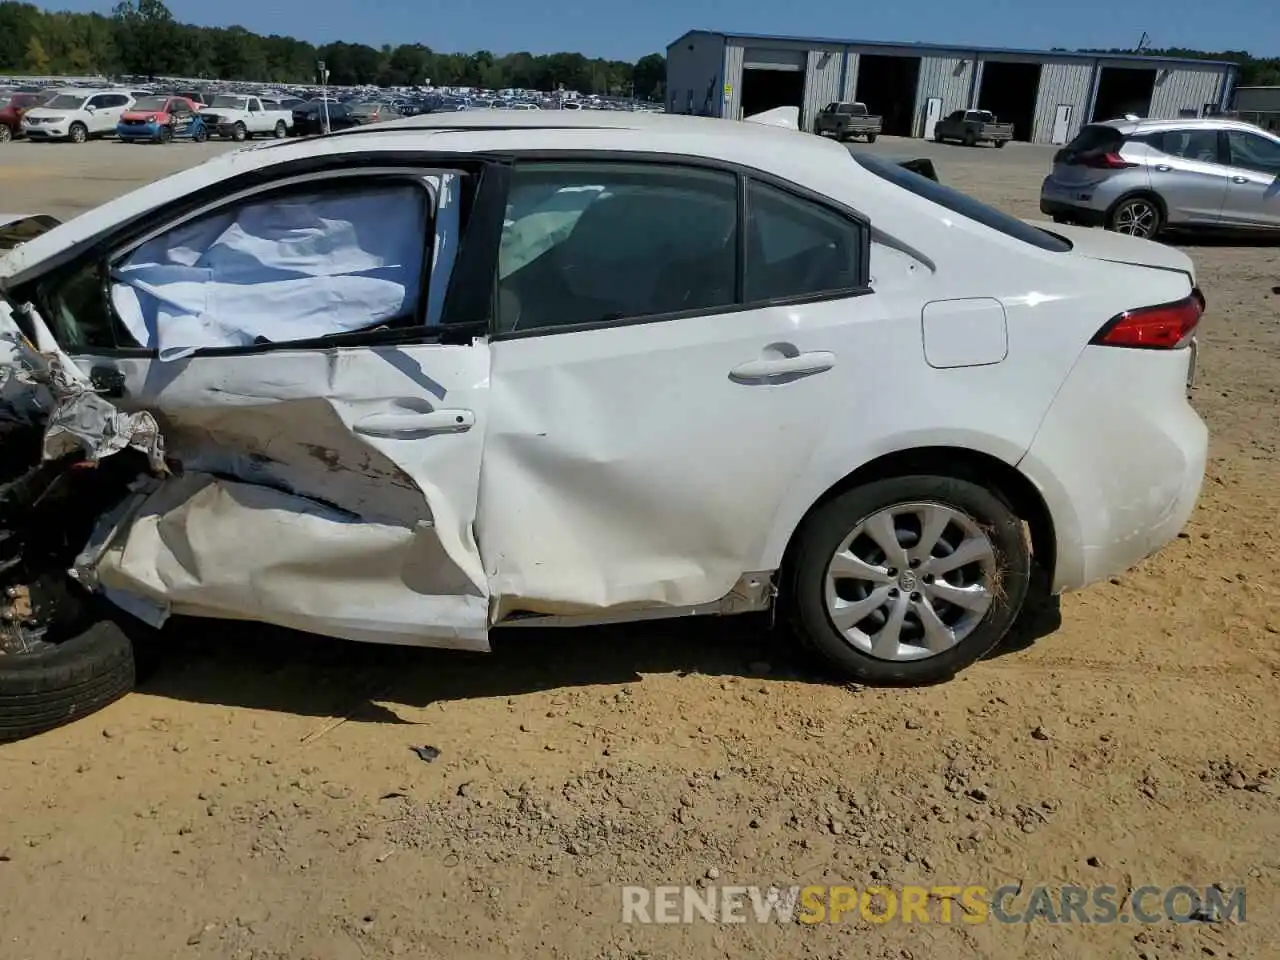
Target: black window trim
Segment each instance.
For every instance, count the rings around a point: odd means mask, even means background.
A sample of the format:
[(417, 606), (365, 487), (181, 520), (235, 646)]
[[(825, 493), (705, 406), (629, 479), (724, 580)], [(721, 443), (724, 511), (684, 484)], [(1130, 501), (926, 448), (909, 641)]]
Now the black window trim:
[[(307, 158), (255, 170), (217, 183), (119, 225), (76, 254), (23, 282), (18, 291), (22, 299), (33, 300), (51, 324), (53, 315), (45, 291), (45, 284), (62, 281), (94, 262), (104, 304), (114, 328), (121, 323), (110, 295), (109, 264), (149, 238), (236, 200), (283, 189), (371, 174), (375, 170), (387, 177), (414, 180), (414, 172), (430, 169), (449, 169), (471, 174), (470, 181), (485, 169), (484, 158), (474, 154), (390, 151)], [(315, 338), (231, 347), (201, 348), (185, 359), (250, 355), (287, 350), (343, 349), (369, 346), (469, 343), (472, 338), (486, 334), (487, 318), (478, 324), (461, 319), (449, 324), (451, 301), (465, 252), (475, 258), (474, 246), (467, 248), (472, 208), (477, 198), (474, 189), (465, 189), (461, 213), (462, 241), (448, 288), (440, 324), (427, 326), (424, 321), (429, 299), (429, 280), (434, 244), (424, 244), (423, 278), (415, 311), (417, 324), (393, 329), (360, 330)], [(157, 349), (127, 346), (62, 346), (71, 356), (86, 355), (105, 358), (158, 359)], [(164, 226), (154, 227), (158, 219)]]
[[(710, 318), (769, 308), (843, 300), (871, 294), (870, 273), (871, 223), (865, 214), (834, 199), (762, 170), (721, 159), (657, 152), (603, 150), (546, 149), (525, 151), (507, 151), (494, 156), (514, 167), (522, 163), (572, 163), (646, 165), (714, 170), (731, 174), (737, 179), (737, 197), (735, 303), (714, 308), (701, 308), (584, 323), (532, 328), (526, 330), (500, 331), (497, 326), (497, 246), (493, 245), (492, 290), (488, 323), (491, 342), (592, 331), (697, 318)], [(861, 284), (837, 290), (745, 302), (744, 291), (747, 244), (746, 225), (747, 182), (754, 180), (821, 207), (855, 225), (861, 236), (857, 271)], [(505, 191), (498, 211), (505, 211)]]

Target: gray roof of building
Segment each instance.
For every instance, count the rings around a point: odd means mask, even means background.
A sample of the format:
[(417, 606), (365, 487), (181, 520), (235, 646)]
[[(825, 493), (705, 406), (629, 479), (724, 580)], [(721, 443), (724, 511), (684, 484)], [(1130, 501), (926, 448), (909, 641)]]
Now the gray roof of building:
[(764, 43), (771, 41), (810, 44), (816, 46), (843, 46), (865, 48), (908, 48), (917, 49), (926, 54), (930, 52), (954, 52), (996, 56), (1011, 55), (1089, 60), (1097, 59), (1131, 61), (1153, 64), (1172, 64), (1238, 68), (1238, 64), (1229, 61), (1153, 56), (1138, 54), (1068, 51), (985, 46), (956, 43), (950, 44), (922, 42), (871, 40), (774, 35), (701, 30), (690, 30), (668, 45), (668, 50), (691, 35), (699, 34)]

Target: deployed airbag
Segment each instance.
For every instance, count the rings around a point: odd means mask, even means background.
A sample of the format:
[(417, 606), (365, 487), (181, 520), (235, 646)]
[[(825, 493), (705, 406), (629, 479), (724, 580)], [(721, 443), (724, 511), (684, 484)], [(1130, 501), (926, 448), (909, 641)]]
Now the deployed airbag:
[(144, 243), (112, 268), (112, 298), (122, 322), (140, 346), (157, 350), (161, 360), (181, 359), (199, 349), (307, 339), (373, 327), (408, 315), (417, 301), (429, 232), (431, 195), (424, 187), (406, 183), (269, 198), (187, 222)]

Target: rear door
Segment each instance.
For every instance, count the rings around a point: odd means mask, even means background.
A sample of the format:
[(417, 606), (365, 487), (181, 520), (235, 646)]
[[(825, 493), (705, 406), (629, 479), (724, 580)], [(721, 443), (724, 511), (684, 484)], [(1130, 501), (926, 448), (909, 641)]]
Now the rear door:
[(1226, 150), (1227, 173), (1229, 177), (1223, 214), (1223, 223), (1250, 228), (1280, 229), (1280, 140), (1249, 131), (1229, 130), (1223, 134)]
[[(666, 162), (569, 160), (516, 163), (498, 266), (491, 413), (481, 488), (479, 536), (499, 617), (516, 610), (566, 614), (642, 607), (684, 607), (720, 600), (759, 562), (770, 527), (801, 465), (808, 464), (826, 430), (840, 378), (854, 377), (875, 354), (864, 322), (875, 319), (884, 306), (867, 289), (868, 227), (851, 214), (778, 186), (717, 169)], [(739, 228), (739, 196), (747, 215)]]
[(1229, 173), (1225, 166), (1221, 140), (1217, 130), (1202, 128), (1188, 128), (1161, 132), (1145, 138), (1151, 153), (1148, 163), (1152, 186), (1164, 201), (1169, 223), (1217, 224), (1221, 219), (1230, 181)]
[(439, 318), (458, 243), (460, 174), (424, 168), (384, 167), (371, 154), (342, 161), (346, 169), (275, 178), (195, 208), (161, 210), (140, 232), (109, 240), (109, 254), (88, 256), (40, 283), (36, 296), (65, 348), (124, 409), (150, 409), (161, 419), (169, 451), (183, 463), (183, 475), (160, 486), (96, 566), (97, 579), (116, 601), (161, 620), (168, 612), (259, 621), (351, 639), (483, 649), (487, 644), (488, 593), (473, 530), (488, 394), (489, 351), (484, 341), (449, 337)]

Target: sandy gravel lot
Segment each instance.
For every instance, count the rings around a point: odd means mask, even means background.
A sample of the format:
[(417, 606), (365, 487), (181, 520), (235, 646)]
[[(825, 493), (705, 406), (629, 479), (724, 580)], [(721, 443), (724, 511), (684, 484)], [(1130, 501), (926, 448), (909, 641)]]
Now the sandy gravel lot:
[[(830, 957), (904, 958), (1266, 958), (1280, 942), (1280, 474), (1280, 246), (1193, 245), (1208, 303), (1195, 403), (1213, 431), (1212, 461), (1200, 506), (1184, 536), (1130, 574), (1063, 600), (1008, 649), (941, 687), (906, 691), (844, 688), (811, 676), (752, 619), (501, 636), (491, 657), (362, 647), (231, 624), (175, 625), (141, 690), (89, 720), (0, 751), (0, 958), (129, 958), (579, 958)], [(694, 884), (709, 876), (718, 884), (1048, 885), (1246, 887), (1247, 921), (1149, 924), (870, 923), (853, 915), (840, 924), (623, 925), (620, 885)], [(226, 147), (14, 144), (0, 149), (0, 208), (70, 215)], [(886, 140), (877, 152), (934, 156), (944, 180), (1018, 215), (1032, 215), (1051, 150), (1017, 144), (1001, 152)], [(428, 764), (409, 749), (423, 744), (440, 750)]]

